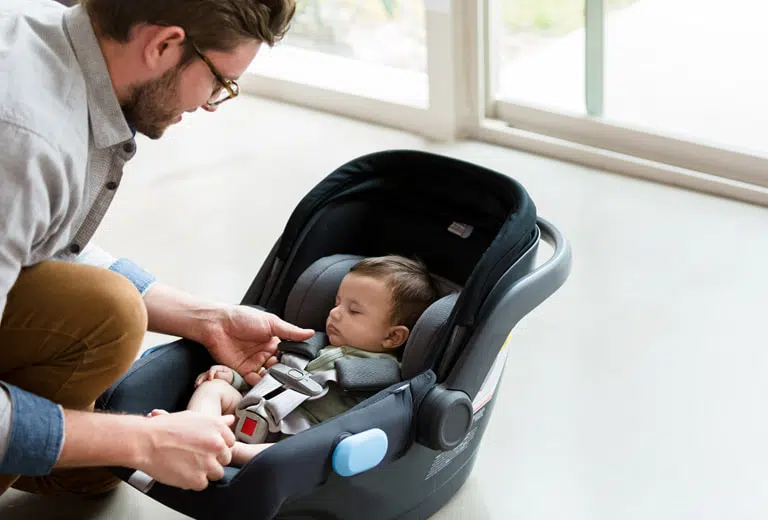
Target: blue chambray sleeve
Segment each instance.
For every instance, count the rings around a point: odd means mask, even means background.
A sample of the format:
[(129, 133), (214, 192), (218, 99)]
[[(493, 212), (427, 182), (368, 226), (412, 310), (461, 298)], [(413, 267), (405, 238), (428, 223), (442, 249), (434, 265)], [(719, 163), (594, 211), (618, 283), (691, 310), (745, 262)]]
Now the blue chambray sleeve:
[(64, 440), (64, 415), (61, 406), (11, 385), (0, 383), (0, 417), (5, 415), (0, 422), (0, 474), (16, 474), (28, 476), (39, 476), (49, 474), (59, 458)]
[(155, 277), (127, 258), (120, 258), (110, 265), (109, 269), (125, 277), (132, 282), (143, 297), (156, 281)]
[(76, 262), (89, 265), (106, 268), (123, 276), (133, 283), (143, 297), (147, 292), (156, 282), (156, 278), (151, 274), (132, 261), (126, 258), (116, 258), (95, 244), (89, 244), (79, 256), (75, 260)]

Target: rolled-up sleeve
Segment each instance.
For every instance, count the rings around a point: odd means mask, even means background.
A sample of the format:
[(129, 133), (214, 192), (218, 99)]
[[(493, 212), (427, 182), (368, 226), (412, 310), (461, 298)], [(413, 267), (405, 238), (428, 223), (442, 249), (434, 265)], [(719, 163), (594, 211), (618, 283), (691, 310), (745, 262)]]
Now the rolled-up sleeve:
[(98, 245), (90, 243), (75, 260), (78, 263), (109, 269), (116, 273), (121, 275), (128, 279), (137, 289), (144, 296), (156, 281), (156, 277), (128, 258), (116, 258)]
[(59, 459), (64, 440), (64, 416), (62, 407), (50, 401), (10, 385), (0, 383), (0, 474), (16, 474), (30, 476), (47, 475)]

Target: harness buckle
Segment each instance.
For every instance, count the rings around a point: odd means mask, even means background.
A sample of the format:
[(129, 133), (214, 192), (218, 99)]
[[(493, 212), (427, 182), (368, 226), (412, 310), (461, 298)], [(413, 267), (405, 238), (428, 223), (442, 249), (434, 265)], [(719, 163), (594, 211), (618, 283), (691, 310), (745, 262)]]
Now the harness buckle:
[(258, 405), (236, 411), (236, 416), (238, 420), (236, 424), (235, 433), (237, 440), (249, 444), (256, 444), (264, 442), (271, 430), (269, 422), (262, 402)]
[(311, 398), (319, 396), (327, 390), (312, 378), (311, 373), (279, 363), (269, 368), (269, 374), (286, 388), (296, 391)]

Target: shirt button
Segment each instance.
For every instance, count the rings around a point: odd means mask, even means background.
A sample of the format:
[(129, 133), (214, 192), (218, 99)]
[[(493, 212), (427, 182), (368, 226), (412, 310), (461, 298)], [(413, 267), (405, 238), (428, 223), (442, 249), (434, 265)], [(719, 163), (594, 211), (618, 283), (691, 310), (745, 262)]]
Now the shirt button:
[(117, 182), (111, 181), (106, 184), (106, 188), (109, 190), (116, 190), (118, 186)]
[(135, 145), (131, 142), (130, 142), (123, 144), (123, 149), (125, 153), (129, 154), (133, 153), (135, 149)]
[(77, 244), (71, 244), (69, 247), (69, 251), (74, 254), (78, 254), (81, 250), (81, 247)]

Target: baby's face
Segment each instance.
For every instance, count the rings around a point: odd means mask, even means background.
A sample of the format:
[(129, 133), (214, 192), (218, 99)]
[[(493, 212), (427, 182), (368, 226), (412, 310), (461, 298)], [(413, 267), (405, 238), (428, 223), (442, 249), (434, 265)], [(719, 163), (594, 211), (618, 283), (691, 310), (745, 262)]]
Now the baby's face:
[(326, 332), (332, 345), (337, 346), (349, 346), (372, 352), (381, 352), (387, 350), (386, 343), (392, 328), (391, 320), (392, 296), (391, 291), (382, 280), (349, 272), (343, 280), (338, 291), (334, 308), (330, 312), (326, 322)]

